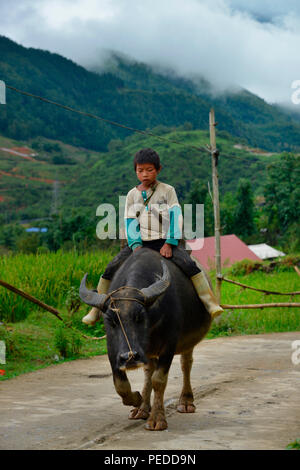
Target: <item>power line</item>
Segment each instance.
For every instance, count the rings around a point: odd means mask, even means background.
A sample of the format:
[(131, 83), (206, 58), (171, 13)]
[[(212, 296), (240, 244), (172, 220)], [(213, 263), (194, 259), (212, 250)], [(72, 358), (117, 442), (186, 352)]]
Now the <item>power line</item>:
[[(201, 152), (211, 153), (209, 146), (205, 147), (201, 146), (190, 145), (185, 143), (180, 142), (176, 140), (166, 138), (153, 133), (154, 132), (137, 129), (103, 117), (67, 106), (48, 99), (16, 88), (12, 86), (6, 84), (6, 87), (16, 92), (39, 100), (56, 106), (69, 111), (98, 120), (102, 121), (108, 124), (137, 133), (148, 136), (153, 137), (165, 142), (183, 146), (183, 147), (192, 149)], [(248, 159), (234, 155), (227, 155), (222, 153), (222, 157), (228, 158), (232, 158), (240, 160), (250, 165), (255, 164), (261, 164), (266, 165), (270, 162), (256, 161), (249, 161)]]
[(56, 106), (75, 113), (96, 119), (118, 127), (138, 133), (144, 135), (150, 136), (161, 140), (170, 143), (172, 143), (196, 150), (202, 152), (209, 152), (211, 151), (207, 148), (199, 146), (189, 145), (178, 141), (165, 138), (166, 137), (159, 136), (149, 131), (140, 130), (105, 118), (83, 111), (78, 110), (73, 108), (56, 102), (48, 99), (16, 88), (6, 84), (6, 87), (21, 94), (32, 97)]

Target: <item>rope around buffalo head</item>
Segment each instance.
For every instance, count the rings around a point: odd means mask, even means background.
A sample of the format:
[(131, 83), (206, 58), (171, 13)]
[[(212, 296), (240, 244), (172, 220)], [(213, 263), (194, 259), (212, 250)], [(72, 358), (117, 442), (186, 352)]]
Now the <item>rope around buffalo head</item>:
[[(133, 287), (127, 286), (123, 286), (113, 291), (108, 295), (106, 300), (110, 299), (110, 304), (109, 308), (116, 313), (123, 333), (129, 349), (128, 360), (127, 358), (126, 363), (130, 361), (134, 356), (133, 350), (132, 349), (127, 335), (122, 322), (120, 315), (120, 310), (121, 309), (116, 306), (115, 301), (122, 300), (126, 300), (135, 301), (145, 306), (146, 304), (145, 299), (146, 301), (146, 296), (138, 289)], [(125, 289), (123, 288), (137, 290), (138, 292), (144, 296), (144, 301), (141, 300), (136, 298), (130, 297), (112, 297), (112, 293), (113, 294), (121, 289)]]

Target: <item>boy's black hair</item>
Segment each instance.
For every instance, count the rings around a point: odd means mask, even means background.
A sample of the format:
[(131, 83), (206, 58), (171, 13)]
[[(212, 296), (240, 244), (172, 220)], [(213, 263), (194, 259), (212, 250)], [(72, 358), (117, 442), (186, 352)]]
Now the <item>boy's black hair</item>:
[(161, 165), (160, 162), (160, 158), (158, 154), (153, 149), (149, 148), (139, 150), (135, 155), (134, 160), (134, 168), (136, 171), (136, 164), (152, 163), (155, 167), (158, 171)]

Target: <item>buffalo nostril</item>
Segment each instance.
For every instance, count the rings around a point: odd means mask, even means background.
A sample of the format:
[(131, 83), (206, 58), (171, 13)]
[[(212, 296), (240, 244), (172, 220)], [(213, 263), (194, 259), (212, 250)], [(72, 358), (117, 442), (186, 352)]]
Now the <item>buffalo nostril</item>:
[(139, 353), (135, 351), (131, 351), (133, 352), (128, 352), (120, 354), (120, 359), (123, 361), (121, 362), (125, 361), (134, 360), (138, 360), (140, 357)]
[(120, 354), (120, 358), (123, 362), (124, 361), (128, 360), (129, 354), (130, 353), (124, 353)]

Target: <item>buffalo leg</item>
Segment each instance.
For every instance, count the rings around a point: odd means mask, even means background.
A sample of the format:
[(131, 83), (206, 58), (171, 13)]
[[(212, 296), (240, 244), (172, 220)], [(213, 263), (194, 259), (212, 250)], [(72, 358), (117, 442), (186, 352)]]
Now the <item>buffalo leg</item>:
[(173, 357), (173, 355), (169, 360), (162, 362), (160, 359), (157, 367), (152, 376), (152, 385), (154, 392), (154, 397), (153, 406), (149, 417), (145, 427), (148, 430), (156, 431), (165, 429), (168, 427), (165, 415), (164, 402), (164, 394), (167, 383), (169, 370)]
[(144, 385), (142, 392), (142, 402), (140, 407), (135, 408), (131, 411), (129, 415), (129, 419), (148, 419), (151, 408), (151, 404), (150, 401), (152, 389), (152, 376), (156, 366), (156, 359), (150, 359), (148, 363), (144, 367), (144, 372), (145, 376)]
[(124, 405), (139, 407), (142, 401), (142, 398), (139, 392), (132, 392), (130, 383), (125, 372), (118, 370), (113, 372), (113, 377), (115, 388), (117, 392), (121, 397)]
[(193, 349), (186, 352), (181, 355), (181, 367), (183, 375), (183, 387), (181, 395), (179, 400), (179, 404), (176, 410), (181, 413), (191, 413), (195, 412), (194, 399), (190, 381), (190, 376), (193, 360)]

